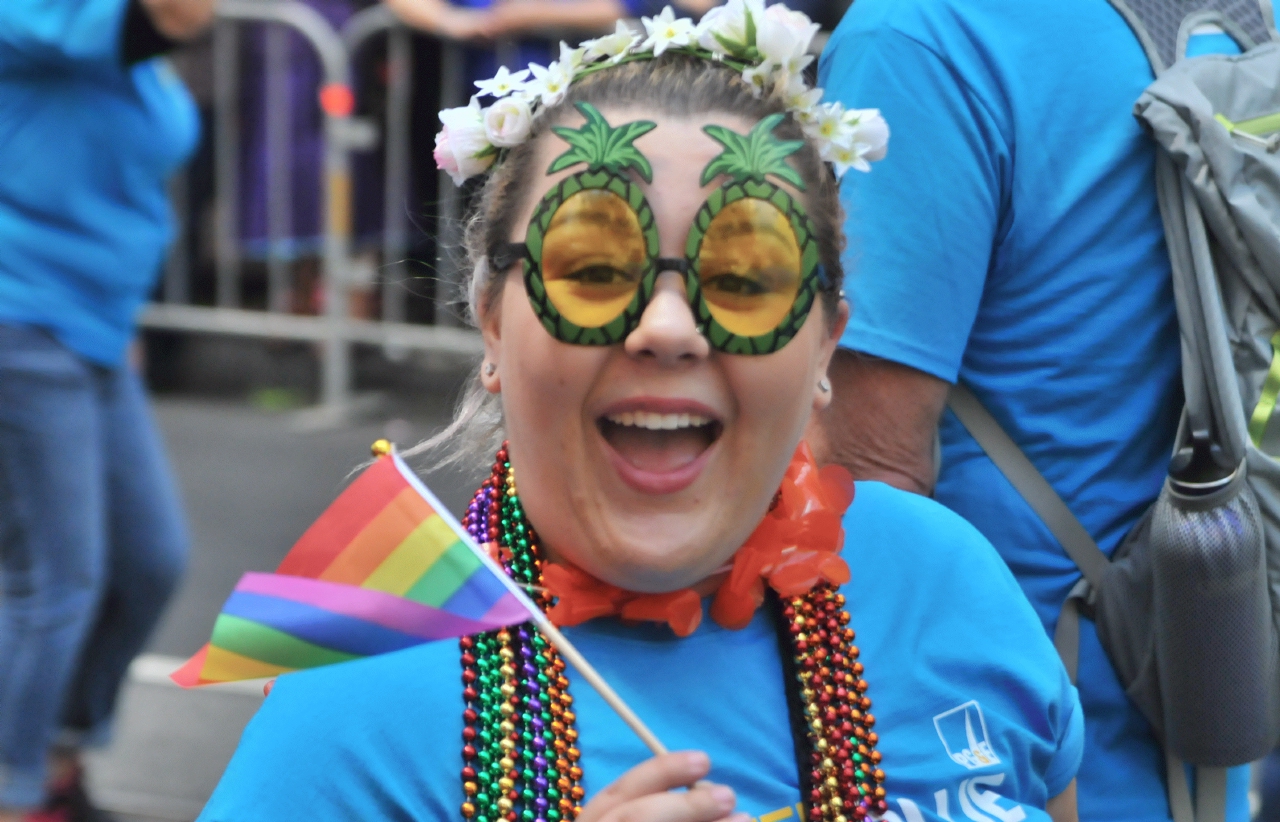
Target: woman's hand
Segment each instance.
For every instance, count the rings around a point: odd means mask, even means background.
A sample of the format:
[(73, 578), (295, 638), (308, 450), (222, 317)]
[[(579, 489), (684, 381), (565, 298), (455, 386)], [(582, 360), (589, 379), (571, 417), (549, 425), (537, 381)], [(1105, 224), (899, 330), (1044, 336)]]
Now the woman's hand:
[[(731, 789), (726, 786), (700, 781), (709, 773), (710, 761), (705, 753), (694, 751), (665, 754), (652, 758), (632, 768), (598, 794), (586, 805), (578, 818), (579, 822), (721, 822), (747, 822), (747, 814), (732, 814), (736, 799)], [(677, 789), (692, 785), (687, 791)]]

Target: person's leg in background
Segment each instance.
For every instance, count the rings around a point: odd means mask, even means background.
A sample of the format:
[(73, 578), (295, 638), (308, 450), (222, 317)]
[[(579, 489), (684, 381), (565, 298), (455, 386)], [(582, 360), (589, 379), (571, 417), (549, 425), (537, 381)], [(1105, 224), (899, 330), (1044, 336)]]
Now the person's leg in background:
[[(176, 485), (141, 380), (132, 368), (124, 367), (102, 375), (99, 397), (106, 485), (107, 575), (105, 589), (65, 704), (63, 739), (75, 747), (103, 745), (107, 740), (118, 693), (132, 659), (141, 651), (183, 574), (188, 551), (188, 535)], [(75, 791), (70, 800), (77, 805), (84, 804), (84, 795)]]
[(97, 609), (106, 576), (106, 500), (100, 419), (93, 369), (41, 330), (0, 324), (0, 661), (0, 793), (0, 819), (45, 803), (46, 761), (81, 651)]

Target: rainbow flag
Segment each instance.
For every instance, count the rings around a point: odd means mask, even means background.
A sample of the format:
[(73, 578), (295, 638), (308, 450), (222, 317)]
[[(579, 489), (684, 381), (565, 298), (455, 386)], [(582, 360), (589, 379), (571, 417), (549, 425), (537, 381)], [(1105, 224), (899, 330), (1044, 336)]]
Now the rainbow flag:
[(245, 573), (216, 619), (210, 642), (171, 677), (183, 687), (265, 677), (408, 648), (424, 642), (461, 636), (527, 621), (533, 606), (394, 452), (365, 470), (300, 538), (274, 573)]

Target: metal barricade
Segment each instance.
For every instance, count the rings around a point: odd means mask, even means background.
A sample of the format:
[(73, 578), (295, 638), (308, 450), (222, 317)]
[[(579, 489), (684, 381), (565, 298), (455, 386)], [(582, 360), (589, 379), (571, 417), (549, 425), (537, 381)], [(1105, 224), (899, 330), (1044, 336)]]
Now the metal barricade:
[[(381, 5), (354, 15), (341, 35), (315, 10), (295, 0), (220, 0), (213, 47), (215, 306), (190, 305), (190, 265), (181, 252), (171, 256), (164, 275), (165, 302), (149, 304), (140, 321), (148, 328), (317, 342), (321, 347), (321, 404), (338, 419), (351, 407), (351, 346), (356, 343), (378, 345), (389, 351), (412, 349), (473, 355), (483, 350), (477, 333), (454, 327), (405, 323), (404, 259), (409, 247), (408, 191), (412, 55), (410, 36)], [(323, 315), (315, 316), (288, 313), (288, 264), (281, 246), (292, 227), (290, 133), (288, 91), (280, 79), (288, 62), (288, 31), (301, 35), (319, 59), (324, 81), (318, 93), (324, 120), (321, 223)], [(353, 117), (352, 55), (368, 37), (384, 32), (388, 34), (388, 109), (384, 140), (384, 222), (381, 248), (384, 278), (380, 321), (352, 318), (348, 296), (352, 275), (352, 152), (370, 148), (378, 137), (373, 125)], [(268, 24), (265, 43), (267, 114), (267, 311), (242, 308), (242, 257), (239, 240), (239, 179), (241, 160), (239, 109), (239, 31), (245, 23)], [(448, 253), (458, 244), (459, 203), (452, 184), (441, 186), (442, 206), (436, 229), (440, 272), (449, 271)], [(186, 185), (180, 178), (173, 186), (179, 241), (191, 229), (184, 207)], [(452, 88), (461, 86), (460, 56), (455, 46), (447, 46), (444, 81)]]
[[(407, 278), (404, 256), (409, 246), (409, 216), (407, 212), (413, 67), (411, 34), (384, 5), (379, 4), (358, 12), (343, 27), (341, 36), (352, 61), (369, 41), (380, 34), (387, 35), (387, 110), (384, 149), (384, 202), (382, 250), (384, 282), (399, 283)], [(438, 211), (435, 223), (436, 251), (436, 271), (446, 296), (456, 284), (457, 266), (456, 251), (461, 245), (461, 197), (449, 176), (441, 170), (438, 174)], [(455, 43), (444, 40), (441, 45), (440, 109), (465, 105), (462, 48)], [(382, 294), (382, 319), (403, 322), (405, 288), (384, 288)], [(436, 325), (456, 326), (456, 316), (441, 307), (436, 316)]]

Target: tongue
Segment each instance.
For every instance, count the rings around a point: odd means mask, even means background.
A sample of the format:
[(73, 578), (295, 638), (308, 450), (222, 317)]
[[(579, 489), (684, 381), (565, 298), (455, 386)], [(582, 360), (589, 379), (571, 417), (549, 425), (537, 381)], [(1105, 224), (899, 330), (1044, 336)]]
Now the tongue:
[(605, 435), (610, 444), (628, 463), (640, 470), (657, 473), (663, 473), (678, 470), (695, 460), (709, 445), (707, 432), (702, 428), (690, 428), (671, 430), (653, 430), (630, 426), (607, 425)]

